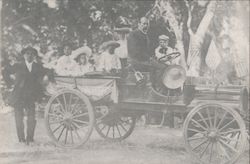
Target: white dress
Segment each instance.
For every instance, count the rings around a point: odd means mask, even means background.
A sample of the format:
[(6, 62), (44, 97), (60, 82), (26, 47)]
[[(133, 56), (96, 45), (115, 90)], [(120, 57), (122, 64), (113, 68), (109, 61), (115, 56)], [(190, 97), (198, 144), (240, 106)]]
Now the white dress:
[(97, 69), (98, 71), (102, 71), (104, 70), (108, 72), (109, 72), (113, 69), (121, 69), (121, 64), (120, 60), (118, 56), (114, 54), (110, 54), (107, 52), (103, 52), (100, 57), (99, 62), (98, 68)]
[(55, 69), (56, 74), (63, 76), (75, 76), (77, 71), (76, 72), (77, 66), (77, 64), (75, 60), (70, 56), (64, 56), (66, 55), (62, 56), (58, 59)]

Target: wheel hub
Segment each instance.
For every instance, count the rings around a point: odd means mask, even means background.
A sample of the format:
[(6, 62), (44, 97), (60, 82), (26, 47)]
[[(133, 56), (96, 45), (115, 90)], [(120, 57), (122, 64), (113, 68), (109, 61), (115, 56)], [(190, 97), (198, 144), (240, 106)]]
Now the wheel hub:
[(68, 112), (67, 111), (64, 115), (63, 119), (65, 123), (71, 123), (72, 121), (72, 117), (73, 117), (72, 113)]
[(208, 132), (207, 136), (209, 140), (213, 142), (217, 141), (217, 139), (219, 136), (217, 130), (214, 129), (209, 131)]

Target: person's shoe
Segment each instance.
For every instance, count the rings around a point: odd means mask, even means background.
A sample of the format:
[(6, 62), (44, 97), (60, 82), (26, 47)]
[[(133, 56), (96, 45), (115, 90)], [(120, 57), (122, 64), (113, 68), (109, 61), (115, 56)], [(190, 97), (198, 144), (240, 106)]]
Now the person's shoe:
[(26, 139), (26, 143), (25, 141), (26, 145), (32, 145), (33, 142), (34, 144), (34, 139)]
[(19, 143), (25, 143), (27, 141), (24, 139), (19, 139)]

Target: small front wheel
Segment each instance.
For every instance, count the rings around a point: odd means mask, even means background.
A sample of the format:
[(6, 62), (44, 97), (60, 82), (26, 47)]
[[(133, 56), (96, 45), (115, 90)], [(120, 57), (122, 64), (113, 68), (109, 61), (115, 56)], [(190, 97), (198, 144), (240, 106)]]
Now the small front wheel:
[(136, 118), (132, 116), (121, 114), (123, 113), (117, 112), (113, 112), (115, 113), (108, 113), (105, 115), (100, 117), (100, 119), (97, 118), (96, 124), (95, 127), (99, 135), (107, 140), (114, 141), (120, 141), (125, 139), (130, 136), (133, 131), (135, 127), (136, 122)]

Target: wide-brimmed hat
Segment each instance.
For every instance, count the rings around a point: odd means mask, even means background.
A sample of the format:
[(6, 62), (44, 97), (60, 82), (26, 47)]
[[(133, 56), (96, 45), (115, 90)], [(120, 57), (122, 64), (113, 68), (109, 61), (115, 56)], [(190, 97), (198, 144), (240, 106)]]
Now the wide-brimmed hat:
[(85, 46), (84, 46), (82, 47), (81, 47), (73, 51), (71, 56), (75, 59), (79, 57), (79, 55), (84, 55), (84, 54), (88, 56), (91, 56), (92, 55), (92, 51), (89, 47)]
[(112, 47), (116, 48), (120, 46), (120, 43), (119, 43), (115, 41), (106, 41), (108, 42), (104, 42), (101, 46), (101, 49), (105, 50), (106, 49), (110, 47)]
[(21, 55), (23, 55), (30, 51), (30, 53), (31, 51), (34, 56), (38, 56), (38, 51), (34, 48), (30, 46), (27, 47), (22, 50), (21, 51)]

